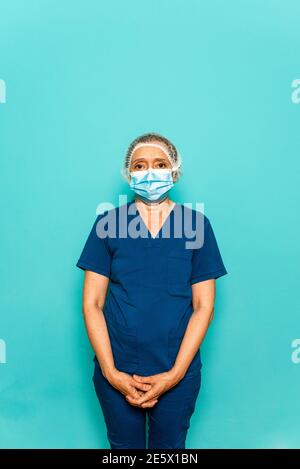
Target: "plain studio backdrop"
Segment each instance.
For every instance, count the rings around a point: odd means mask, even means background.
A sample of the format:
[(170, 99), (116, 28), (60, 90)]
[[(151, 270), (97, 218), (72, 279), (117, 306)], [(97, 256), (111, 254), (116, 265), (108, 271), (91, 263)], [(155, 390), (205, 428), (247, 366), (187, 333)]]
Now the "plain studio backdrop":
[(133, 195), (119, 173), (127, 146), (136, 136), (149, 131), (159, 132), (174, 141), (183, 157), (183, 176), (169, 196), (178, 202), (203, 203), (216, 235), (228, 275), (217, 281), (215, 317), (202, 347), (203, 380), (187, 441), (187, 448), (294, 448), (300, 445), (299, 417), (300, 355), (296, 350), (300, 336), (299, 305), (299, 191), (300, 59), (299, 1), (219, 0), (204, 2), (196, 0), (101, 1), (41, 0), (0, 0), (0, 31), (1, 287), (0, 346), (0, 444), (2, 448), (108, 448), (104, 422), (92, 383), (93, 353), (85, 332), (81, 309), (81, 293), (83, 274), (75, 265), (96, 215), (96, 206), (105, 201), (118, 205), (120, 194)]

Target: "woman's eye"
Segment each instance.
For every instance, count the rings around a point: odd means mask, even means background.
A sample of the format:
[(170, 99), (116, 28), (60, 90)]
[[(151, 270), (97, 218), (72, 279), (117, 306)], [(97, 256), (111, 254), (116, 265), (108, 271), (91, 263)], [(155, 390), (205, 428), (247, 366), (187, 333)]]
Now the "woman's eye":
[(159, 163), (158, 166), (160, 168), (165, 168), (166, 166), (166, 164), (164, 163)]
[(142, 170), (143, 169), (143, 165), (141, 164), (136, 164), (134, 167), (135, 170)]

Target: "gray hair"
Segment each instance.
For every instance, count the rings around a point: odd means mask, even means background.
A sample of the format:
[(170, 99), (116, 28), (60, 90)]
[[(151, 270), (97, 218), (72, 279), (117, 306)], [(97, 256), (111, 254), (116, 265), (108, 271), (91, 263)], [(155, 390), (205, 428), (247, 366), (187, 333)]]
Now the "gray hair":
[(170, 161), (175, 168), (172, 172), (173, 176), (176, 182), (182, 174), (181, 169), (181, 156), (173, 143), (168, 139), (162, 135), (156, 132), (152, 132), (143, 134), (134, 139), (130, 144), (127, 150), (124, 161), (123, 167), (121, 170), (122, 175), (129, 183), (130, 179), (129, 170), (131, 163), (131, 158), (136, 146), (141, 143), (153, 143), (157, 142), (161, 144), (166, 149)]

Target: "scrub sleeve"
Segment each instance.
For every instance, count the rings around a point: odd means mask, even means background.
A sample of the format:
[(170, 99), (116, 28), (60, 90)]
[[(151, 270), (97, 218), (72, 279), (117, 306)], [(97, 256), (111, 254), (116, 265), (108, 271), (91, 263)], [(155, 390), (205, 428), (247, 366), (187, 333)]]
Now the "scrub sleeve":
[[(183, 205), (176, 203), (156, 238), (152, 237), (138, 212), (134, 200), (129, 203), (98, 215), (93, 225), (76, 266), (84, 270), (89, 270), (110, 278), (109, 289), (103, 311), (108, 329), (116, 368), (127, 373), (147, 376), (167, 371), (173, 366), (192, 311), (192, 285), (205, 280), (218, 278), (227, 274), (210, 221), (205, 215), (192, 209), (183, 209)], [(199, 349), (195, 355), (183, 379), (175, 386), (161, 396), (158, 403), (151, 409), (139, 409), (129, 404), (121, 393), (111, 386), (103, 376), (97, 359), (94, 354), (95, 369), (93, 379), (97, 395), (106, 421), (108, 438), (112, 448), (131, 448), (146, 447), (144, 438), (145, 414), (149, 416), (149, 448), (184, 448), (186, 435), (200, 387), (202, 362)], [(198, 226), (204, 242), (195, 248), (187, 249), (185, 242), (188, 240), (183, 229), (181, 238), (175, 235), (175, 218), (179, 213), (183, 228), (187, 211), (196, 227), (196, 221), (203, 221)], [(124, 235), (124, 223), (128, 232), (133, 223), (141, 229), (142, 236), (137, 237), (118, 235), (121, 230)], [(114, 235), (103, 237), (104, 227), (109, 220), (114, 220), (116, 228)], [(162, 235), (166, 224), (170, 229), (168, 238)]]

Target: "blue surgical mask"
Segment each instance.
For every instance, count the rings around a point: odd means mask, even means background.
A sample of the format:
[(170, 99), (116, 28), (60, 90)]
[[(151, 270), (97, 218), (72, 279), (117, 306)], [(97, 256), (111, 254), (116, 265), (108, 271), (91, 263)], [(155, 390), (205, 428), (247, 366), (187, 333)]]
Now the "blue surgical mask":
[(174, 184), (172, 176), (172, 169), (152, 169), (140, 171), (134, 171), (130, 172), (131, 179), (130, 184), (131, 189), (135, 191), (139, 195), (151, 201), (157, 201), (161, 199), (167, 191), (168, 191), (172, 188)]

